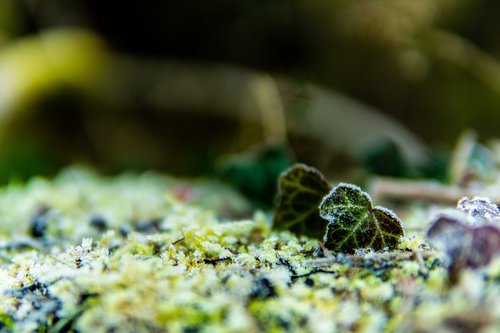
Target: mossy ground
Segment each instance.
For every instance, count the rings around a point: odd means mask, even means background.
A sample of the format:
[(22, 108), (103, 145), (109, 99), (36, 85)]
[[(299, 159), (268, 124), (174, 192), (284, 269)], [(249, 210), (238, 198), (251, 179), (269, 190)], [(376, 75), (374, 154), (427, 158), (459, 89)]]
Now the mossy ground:
[[(404, 238), (398, 248), (390, 252), (359, 251), (353, 255), (337, 255), (327, 258), (313, 256), (318, 244), (315, 239), (297, 237), (286, 231), (272, 232), (267, 214), (257, 212), (249, 214), (249, 205), (235, 193), (215, 182), (190, 183), (153, 174), (127, 175), (108, 179), (83, 170), (68, 170), (52, 181), (35, 179), (24, 185), (9, 185), (0, 192), (0, 331), (11, 332), (65, 331), (96, 332), (279, 332), (283, 331), (330, 332), (354, 331), (359, 332), (410, 332), (474, 331), (495, 332), (500, 331), (500, 259), (479, 271), (464, 270), (456, 283), (450, 284), (442, 254), (429, 248), (419, 235)], [(33, 220), (42, 218), (42, 234), (33, 235)]]

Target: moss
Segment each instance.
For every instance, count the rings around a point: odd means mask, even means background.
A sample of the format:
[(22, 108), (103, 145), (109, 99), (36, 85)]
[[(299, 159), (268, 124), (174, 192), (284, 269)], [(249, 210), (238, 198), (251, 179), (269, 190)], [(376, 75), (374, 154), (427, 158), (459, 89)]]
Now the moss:
[[(454, 330), (458, 327), (488, 331), (500, 329), (500, 314), (497, 309), (500, 303), (499, 260), (494, 260), (482, 270), (463, 272), (457, 284), (448, 285), (446, 268), (441, 263), (442, 253), (430, 250), (421, 237), (406, 237), (393, 252), (359, 251), (351, 255), (336, 255), (332, 258), (313, 257), (318, 242), (306, 237), (299, 238), (286, 231), (270, 231), (266, 214), (256, 213), (243, 220), (232, 221), (224, 217), (249, 209), (242, 198), (215, 183), (182, 183), (197, 193), (217, 192), (223, 202), (218, 204), (212, 196), (206, 203), (202, 195), (188, 202), (175, 198), (175, 188), (181, 181), (153, 174), (131, 175), (106, 178), (85, 171), (67, 171), (53, 181), (36, 179), (25, 185), (11, 185), (0, 192), (1, 245), (0, 276), (0, 323), (4, 331), (28, 332), (43, 329), (55, 331), (75, 330), (101, 332), (116, 330), (122, 332), (144, 332), (157, 331), (180, 332), (193, 331), (256, 332), (407, 331), (411, 330), (434, 331)], [(51, 218), (44, 238), (30, 236), (30, 221), (40, 203), (50, 207)], [(156, 232), (142, 232), (134, 228), (137, 221), (155, 217), (159, 221)], [(106, 220), (104, 231), (93, 228), (91, 221), (96, 212)], [(5, 246), (20, 241), (32, 246)], [(119, 231), (124, 225), (129, 231), (125, 237)]]

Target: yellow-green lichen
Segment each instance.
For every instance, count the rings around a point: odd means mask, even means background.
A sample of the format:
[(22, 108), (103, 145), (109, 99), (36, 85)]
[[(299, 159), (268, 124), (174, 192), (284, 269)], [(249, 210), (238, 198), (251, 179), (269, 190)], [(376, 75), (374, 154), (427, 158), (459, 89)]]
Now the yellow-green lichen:
[[(456, 284), (449, 284), (446, 267), (441, 262), (442, 254), (430, 249), (421, 237), (404, 237), (398, 248), (390, 252), (359, 251), (351, 255), (338, 254), (330, 258), (318, 258), (313, 255), (318, 246), (317, 240), (304, 237), (298, 238), (288, 231), (271, 232), (266, 214), (256, 213), (237, 220), (226, 218), (249, 213), (244, 201), (228, 189), (222, 190), (224, 204), (217, 204), (212, 197), (208, 206), (200, 196), (196, 200), (184, 201), (174, 195), (178, 180), (151, 174), (104, 178), (88, 172), (69, 171), (52, 181), (35, 180), (26, 185), (10, 185), (0, 192), (0, 221), (7, 223), (0, 227), (0, 272), (0, 330), (10, 332), (58, 331), (71, 330), (101, 332), (117, 331), (124, 332), (261, 332), (309, 332), (452, 331), (459, 326), (491, 333), (500, 327), (499, 261), (495, 260), (482, 270), (473, 271), (465, 270)], [(45, 204), (55, 216), (46, 235), (40, 238), (31, 237), (28, 231), (34, 212), (39, 204)], [(106, 230), (98, 231), (89, 222), (96, 212), (105, 218)], [(214, 183), (189, 184), (194, 193), (207, 193), (207, 186), (223, 187)], [(137, 228), (138, 222), (155, 221), (146, 228)]]

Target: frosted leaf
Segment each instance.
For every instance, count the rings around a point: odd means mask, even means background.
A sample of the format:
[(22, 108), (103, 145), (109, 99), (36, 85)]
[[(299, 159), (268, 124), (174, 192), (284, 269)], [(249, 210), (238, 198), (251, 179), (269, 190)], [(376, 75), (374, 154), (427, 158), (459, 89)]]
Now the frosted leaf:
[(465, 267), (477, 268), (485, 265), (489, 263), (491, 259), (500, 254), (500, 228), (493, 224), (468, 225), (466, 217), (460, 218), (459, 214), (443, 214), (436, 218), (427, 232), (427, 236), (434, 247), (445, 252), (450, 260), (450, 271), (453, 273)]
[(483, 222), (480, 220), (492, 220), (500, 218), (500, 210), (498, 206), (488, 198), (480, 197), (468, 198), (470, 197), (464, 197), (458, 201), (457, 208), (464, 212), (471, 218), (472, 218), (472, 222)]
[[(358, 219), (367, 212), (366, 211), (372, 207), (372, 203), (370, 198), (367, 193), (363, 192), (358, 186), (345, 183), (341, 183), (331, 191), (329, 195), (324, 198), (320, 206), (320, 213), (321, 217), (330, 221), (333, 219), (341, 219), (345, 218), (350, 219)], [(343, 208), (350, 208), (348, 209), (336, 209), (340, 207)]]
[(321, 217), (328, 220), (329, 222), (324, 239), (324, 243), (327, 248), (334, 251), (350, 252), (351, 253), (360, 248), (370, 248), (377, 250), (396, 246), (400, 239), (404, 234), (401, 221), (392, 211), (380, 206), (374, 207), (372, 205), (371, 198), (357, 186), (350, 184), (341, 183), (330, 192), (323, 200), (319, 208)]

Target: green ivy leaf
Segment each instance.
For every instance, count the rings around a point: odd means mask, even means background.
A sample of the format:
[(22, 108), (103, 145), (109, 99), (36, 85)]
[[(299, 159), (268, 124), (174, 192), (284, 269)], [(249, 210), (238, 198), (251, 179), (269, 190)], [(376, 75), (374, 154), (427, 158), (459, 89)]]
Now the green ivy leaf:
[(329, 222), (324, 239), (324, 245), (329, 249), (336, 252), (352, 252), (356, 249), (361, 248), (371, 248), (375, 250), (379, 250), (389, 247), (394, 247), (404, 233), (400, 219), (391, 211), (383, 207), (373, 207), (371, 199), (368, 194), (364, 192), (357, 186), (350, 184), (341, 183), (336, 187), (324, 198), (319, 207), (320, 215)]
[(324, 233), (326, 223), (319, 215), (319, 205), (324, 195), (328, 193), (330, 186), (321, 173), (317, 170), (303, 164), (297, 164), (282, 173), (279, 178), (279, 189), (277, 205), (273, 219), (273, 227), (276, 229), (286, 230), (316, 238), (321, 238)]

